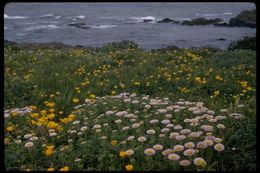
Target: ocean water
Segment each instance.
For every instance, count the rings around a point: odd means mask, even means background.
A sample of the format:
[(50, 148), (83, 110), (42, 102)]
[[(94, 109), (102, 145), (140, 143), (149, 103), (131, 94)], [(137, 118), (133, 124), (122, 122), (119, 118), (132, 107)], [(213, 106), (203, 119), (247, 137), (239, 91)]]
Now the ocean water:
[[(21, 43), (28, 42), (60, 42), (71, 45), (78, 45), (95, 47), (99, 47), (114, 41), (131, 40), (137, 43), (142, 47), (146, 49), (156, 49), (174, 45), (187, 48), (192, 47), (212, 47), (224, 49), (233, 41), (239, 40), (245, 36), (255, 36), (256, 32), (256, 28), (240, 27), (218, 27), (213, 25), (195, 26), (188, 26), (170, 23), (157, 23), (157, 21), (165, 18), (169, 18), (179, 20), (187, 20), (200, 17), (211, 18), (220, 18), (227, 22), (242, 11), (256, 8), (253, 3), (157, 3), (117, 3), (112, 3), (9, 3), (5, 6), (4, 13), (4, 39)], [(76, 23), (80, 24), (80, 27), (68, 26)], [(217, 39), (223, 38), (227, 40), (221, 41)], [(144, 19), (149, 19), (149, 22), (144, 22)]]

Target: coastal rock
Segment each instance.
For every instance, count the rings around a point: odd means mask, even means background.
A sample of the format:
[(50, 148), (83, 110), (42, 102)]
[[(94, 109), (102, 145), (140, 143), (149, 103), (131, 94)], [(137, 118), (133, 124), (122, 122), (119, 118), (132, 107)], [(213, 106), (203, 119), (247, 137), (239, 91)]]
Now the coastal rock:
[(229, 24), (225, 22), (221, 23), (216, 23), (212, 25), (219, 26), (229, 26)]
[(169, 18), (165, 18), (162, 20), (158, 21), (158, 23), (166, 23), (173, 22), (173, 20)]
[(72, 26), (83, 29), (87, 29), (91, 28), (86, 26), (85, 27), (86, 23), (72, 23), (68, 24), (68, 26)]
[(212, 19), (208, 19), (201, 17), (202, 18), (197, 18), (189, 20), (186, 20), (181, 23), (183, 25), (206, 25), (215, 24), (223, 21), (221, 20), (223, 19), (218, 18)]
[(219, 38), (215, 40), (222, 41), (226, 41), (226, 39), (224, 38)]
[(235, 17), (230, 19), (229, 24), (229, 26), (235, 26), (239, 27), (243, 26), (248, 27), (252, 27), (252, 28), (256, 27), (256, 10), (250, 10), (252, 11), (245, 10), (240, 13)]
[(143, 19), (143, 22), (150, 22), (154, 20), (148, 19)]

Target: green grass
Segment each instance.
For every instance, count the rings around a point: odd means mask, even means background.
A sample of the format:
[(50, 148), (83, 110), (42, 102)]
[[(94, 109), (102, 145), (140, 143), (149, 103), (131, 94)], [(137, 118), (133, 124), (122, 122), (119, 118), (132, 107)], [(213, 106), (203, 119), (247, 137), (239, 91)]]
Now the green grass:
[[(125, 148), (111, 147), (110, 140), (120, 140), (131, 134), (111, 134), (110, 130), (120, 128), (115, 126), (109, 126), (103, 135), (108, 136), (108, 142), (100, 142), (100, 136), (90, 130), (95, 123), (97, 116), (115, 107), (119, 111), (128, 109), (141, 111), (138, 120), (143, 121), (146, 114), (141, 106), (125, 104), (117, 100), (97, 100), (96, 105), (87, 105), (81, 110), (76, 113), (74, 107), (82, 104), (93, 94), (98, 97), (123, 93), (135, 93), (139, 96), (143, 94), (149, 95), (153, 98), (158, 97), (162, 98), (167, 97), (174, 102), (183, 99), (193, 102), (203, 102), (210, 109), (216, 111), (218, 115), (220, 109), (227, 108), (230, 112), (240, 112), (247, 117), (243, 120), (236, 120), (229, 118), (224, 123), (228, 131), (223, 135), (225, 151), (219, 155), (213, 153), (211, 159), (204, 170), (228, 171), (233, 170), (256, 170), (256, 164), (256, 96), (255, 92), (256, 84), (256, 52), (251, 50), (213, 51), (206, 49), (186, 49), (158, 51), (147, 51), (140, 48), (136, 44), (129, 42), (114, 43), (98, 49), (79, 49), (75, 48), (62, 50), (54, 49), (14, 49), (10, 46), (5, 47), (4, 70), (4, 109), (21, 108), (27, 106), (38, 106), (33, 112), (39, 112), (44, 109), (49, 110), (46, 102), (54, 102), (55, 116), (54, 121), (60, 124), (65, 130), (58, 133), (60, 137), (54, 140), (48, 136), (47, 127), (43, 126), (31, 125), (31, 116), (20, 116), (5, 118), (5, 137), (11, 140), (5, 144), (5, 162), (6, 170), (46, 170), (52, 166), (57, 170), (68, 164), (71, 170), (125, 170), (124, 166), (129, 163), (133, 164), (135, 170), (160, 170), (183, 169), (156, 155), (154, 159), (146, 158), (142, 152), (145, 147), (149, 147), (153, 144), (152, 139), (145, 145), (131, 144)], [(83, 135), (87, 140), (86, 144), (80, 145), (83, 139), (65, 132), (69, 129), (75, 129), (71, 123), (64, 125), (58, 119), (66, 117), (71, 113), (75, 114), (77, 120), (84, 121), (83, 117), (88, 117), (88, 128), (87, 133)], [(35, 133), (40, 139), (34, 148), (29, 152), (24, 148), (25, 140), (22, 138), (22, 145), (15, 144), (12, 140), (27, 133)], [(132, 159), (118, 157), (119, 149), (135, 148), (135, 153)], [(56, 153), (50, 157), (44, 156), (44, 148), (40, 146), (44, 143), (55, 146)], [(64, 148), (69, 138), (75, 140), (65, 152), (59, 152), (59, 148)], [(7, 132), (6, 127), (17, 124), (14, 131)], [(84, 161), (74, 164), (74, 159), (78, 157)], [(107, 121), (112, 122), (116, 119), (101, 119), (99, 123)], [(174, 145), (165, 139), (162, 143), (169, 146)], [(184, 170), (194, 170), (198, 169), (193, 165)], [(180, 115), (180, 121), (187, 116), (185, 112)], [(244, 104), (245, 108), (237, 108), (238, 103)], [(73, 98), (79, 99), (79, 103), (72, 103)], [(201, 78), (205, 83), (196, 80), (197, 76)], [(242, 86), (241, 81), (247, 81), (246, 86)], [(132, 135), (144, 133), (134, 131)], [(58, 111), (64, 111), (63, 115), (59, 115)], [(215, 76), (220, 76), (221, 80), (217, 80)], [(213, 92), (219, 91), (218, 95)], [(124, 121), (125, 125), (130, 122)], [(104, 106), (103, 102), (108, 102)]]

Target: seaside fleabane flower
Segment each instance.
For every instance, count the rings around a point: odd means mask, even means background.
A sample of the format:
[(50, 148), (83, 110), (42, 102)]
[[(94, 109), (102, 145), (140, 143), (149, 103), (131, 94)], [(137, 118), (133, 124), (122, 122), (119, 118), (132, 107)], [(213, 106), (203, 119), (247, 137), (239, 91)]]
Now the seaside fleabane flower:
[(26, 144), (25, 142), (25, 147), (28, 148), (32, 147), (34, 144), (33, 142), (27, 142)]
[(180, 152), (178, 151), (183, 151), (184, 150), (184, 146), (180, 145), (175, 145), (174, 148), (174, 150)]
[(152, 147), (156, 150), (162, 150), (163, 148), (163, 146), (159, 144), (157, 144)]
[(181, 160), (179, 163), (180, 165), (185, 167), (190, 165), (192, 163), (188, 160)]
[(206, 143), (207, 146), (211, 146), (215, 143), (211, 140), (205, 140), (202, 142)]
[(195, 154), (195, 150), (193, 149), (186, 149), (183, 154), (186, 156), (193, 156)]
[(137, 139), (139, 142), (145, 142), (146, 141), (146, 137), (142, 136)]
[(169, 160), (179, 160), (180, 158), (181, 157), (177, 154), (169, 154), (168, 157)]
[(188, 142), (183, 145), (187, 148), (194, 148), (195, 146), (196, 145), (192, 142)]
[(225, 148), (223, 144), (219, 143), (218, 143), (214, 145), (214, 149), (217, 151), (223, 151)]
[(194, 163), (195, 165), (205, 167), (207, 163), (206, 162), (203, 158), (199, 157), (198, 157), (194, 159)]
[(148, 148), (144, 150), (144, 154), (148, 155), (146, 156), (151, 156), (157, 153), (156, 152), (153, 148)]
[(125, 151), (125, 152), (127, 156), (130, 156), (134, 154), (134, 150), (130, 149), (128, 150)]

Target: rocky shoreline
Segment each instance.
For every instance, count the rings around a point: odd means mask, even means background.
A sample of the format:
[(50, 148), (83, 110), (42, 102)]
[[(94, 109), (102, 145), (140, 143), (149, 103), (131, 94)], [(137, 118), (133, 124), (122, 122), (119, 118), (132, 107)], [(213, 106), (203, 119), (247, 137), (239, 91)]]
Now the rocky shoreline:
[[(212, 25), (224, 27), (246, 27), (255, 28), (256, 26), (256, 10), (247, 10), (243, 11), (233, 18), (232, 17), (228, 23), (227, 23), (223, 21), (223, 20), (219, 18), (209, 19), (203, 17), (191, 19), (192, 20), (176, 20), (169, 18), (165, 18), (156, 22), (157, 23), (168, 23), (184, 25)], [(81, 22), (75, 23), (77, 22), (71, 22), (73, 23), (69, 23), (68, 26), (83, 29), (89, 29), (92, 27), (88, 26), (85, 22)], [(153, 22), (153, 20), (151, 19), (143, 19), (143, 22), (146, 23)]]
[(210, 25), (212, 24), (216, 26), (231, 27), (246, 27), (255, 28), (256, 26), (256, 10), (246, 10), (244, 11), (243, 11), (233, 18), (230, 19), (229, 23), (227, 23), (223, 22), (223, 20), (219, 18), (211, 19), (207, 19), (202, 17), (189, 20), (182, 20), (184, 21), (169, 19), (171, 18), (164, 18), (164, 19), (157, 22), (158, 23), (169, 23), (185, 25)]

